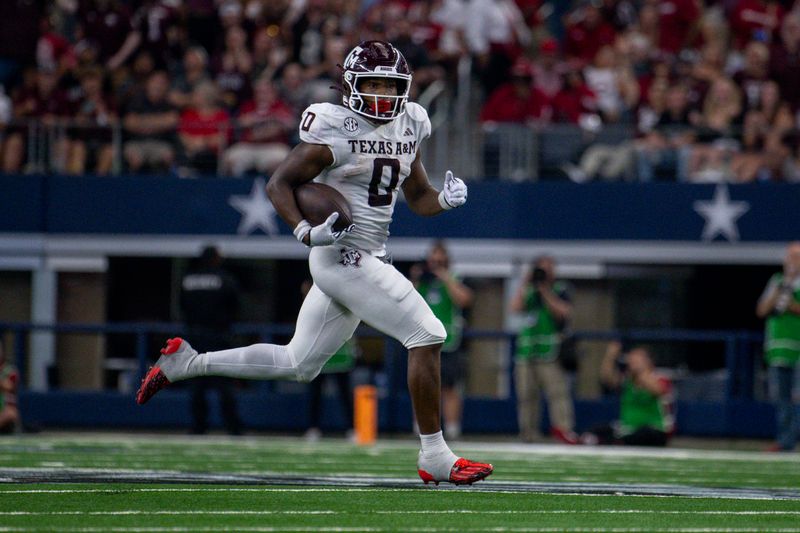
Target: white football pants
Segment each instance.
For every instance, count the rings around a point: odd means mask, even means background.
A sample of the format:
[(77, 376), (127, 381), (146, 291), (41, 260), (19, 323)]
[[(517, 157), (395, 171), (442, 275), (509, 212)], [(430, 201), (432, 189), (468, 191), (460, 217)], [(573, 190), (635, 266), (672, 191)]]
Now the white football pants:
[(168, 379), (177, 380), (202, 375), (213, 375), (252, 379), (288, 378), (307, 382), (316, 377), (326, 362), (353, 334), (360, 320), (399, 341), (407, 348), (443, 343), (446, 336), (444, 327), (409, 281), (397, 269), (364, 251), (327, 246), (311, 248), (309, 264), (314, 283), (304, 301), (297, 319), (295, 334), (288, 345), (256, 344), (251, 346), (201, 354), (189, 360), (183, 370)]

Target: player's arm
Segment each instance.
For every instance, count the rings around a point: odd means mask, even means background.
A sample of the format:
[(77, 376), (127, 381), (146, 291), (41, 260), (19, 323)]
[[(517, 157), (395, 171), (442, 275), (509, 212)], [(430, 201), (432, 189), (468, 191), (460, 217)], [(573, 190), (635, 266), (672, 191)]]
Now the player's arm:
[[(279, 215), (294, 230), (304, 219), (297, 205), (294, 195), (294, 189), (303, 184), (312, 180), (317, 176), (327, 167), (333, 164), (334, 160), (331, 150), (324, 145), (305, 143), (301, 142), (291, 152), (275, 171), (266, 186), (267, 195)], [(301, 239), (304, 244), (310, 245), (310, 230)]]
[(421, 216), (432, 216), (464, 204), (467, 198), (467, 188), (463, 181), (453, 176), (452, 172), (448, 171), (444, 183), (444, 189), (440, 191), (436, 190), (431, 184), (421, 159), (421, 154), (417, 151), (417, 155), (411, 166), (410, 173), (404, 182), (402, 188), (408, 204), (412, 211)]
[(434, 188), (431, 184), (428, 177), (427, 172), (421, 160), (420, 152), (418, 151), (416, 157), (412, 163), (409, 176), (407, 177), (402, 186), (405, 197), (409, 206), (414, 213), (423, 216), (431, 216), (436, 215), (444, 211), (438, 201), (438, 197), (439, 191)]

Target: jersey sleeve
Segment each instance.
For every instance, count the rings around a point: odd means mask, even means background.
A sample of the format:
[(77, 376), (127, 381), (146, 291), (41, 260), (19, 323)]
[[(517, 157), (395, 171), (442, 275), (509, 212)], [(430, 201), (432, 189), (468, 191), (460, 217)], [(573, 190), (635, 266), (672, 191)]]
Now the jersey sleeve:
[(333, 156), (334, 160), (333, 166), (337, 166), (342, 159), (341, 154), (337, 153), (335, 140), (338, 133), (333, 125), (333, 118), (329, 105), (323, 104), (313, 104), (307, 108), (302, 114), (299, 127), (299, 137), (302, 142), (310, 144), (319, 144), (328, 146)]

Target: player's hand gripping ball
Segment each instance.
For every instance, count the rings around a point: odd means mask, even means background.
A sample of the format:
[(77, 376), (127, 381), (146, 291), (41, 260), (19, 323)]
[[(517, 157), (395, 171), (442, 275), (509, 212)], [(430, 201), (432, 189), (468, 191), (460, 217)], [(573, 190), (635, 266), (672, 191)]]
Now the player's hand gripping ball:
[(465, 204), (467, 200), (467, 187), (463, 180), (454, 176), (451, 170), (447, 170), (443, 189), (440, 193), (438, 198), (440, 206), (445, 210), (456, 208)]
[(304, 220), (294, 229), (294, 233), (299, 241), (304, 242), (304, 237), (309, 234), (308, 246), (321, 246), (333, 244), (342, 238), (354, 228), (351, 210), (349, 204), (342, 194), (333, 187), (320, 183), (310, 182), (297, 187), (294, 191), (295, 199)]

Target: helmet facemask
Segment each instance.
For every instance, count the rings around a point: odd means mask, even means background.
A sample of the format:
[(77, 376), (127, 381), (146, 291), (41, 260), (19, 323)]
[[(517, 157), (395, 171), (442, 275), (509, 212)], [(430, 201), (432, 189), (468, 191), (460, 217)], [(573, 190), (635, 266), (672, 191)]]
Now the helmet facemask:
[[(405, 111), (411, 83), (411, 75), (394, 72), (381, 72), (379, 66), (374, 72), (354, 72), (346, 70), (343, 74), (343, 85), (344, 89), (343, 104), (353, 111), (372, 120), (383, 121), (390, 121), (402, 115)], [(397, 95), (364, 93), (358, 89), (363, 79), (386, 78), (396, 81)]]

